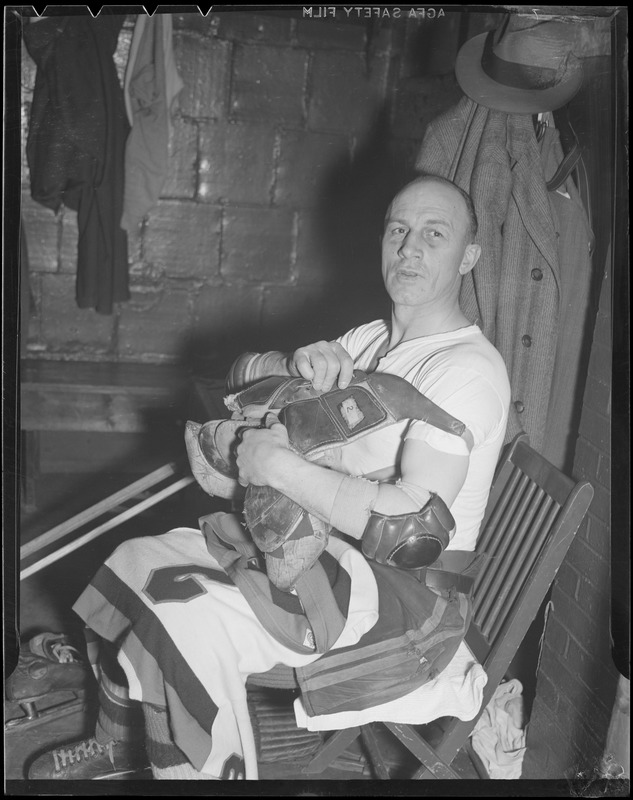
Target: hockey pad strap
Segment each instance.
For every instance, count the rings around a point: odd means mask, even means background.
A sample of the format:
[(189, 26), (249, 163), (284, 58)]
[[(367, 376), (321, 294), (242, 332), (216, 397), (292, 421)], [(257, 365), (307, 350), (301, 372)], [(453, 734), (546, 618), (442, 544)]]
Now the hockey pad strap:
[(455, 521), (444, 501), (436, 494), (432, 494), (425, 506), (419, 511), (396, 515), (384, 515), (372, 510), (363, 535), (361, 547), (364, 555), (378, 563), (407, 570), (414, 570), (428, 566), (438, 559), (445, 548), (449, 543), (455, 530)]

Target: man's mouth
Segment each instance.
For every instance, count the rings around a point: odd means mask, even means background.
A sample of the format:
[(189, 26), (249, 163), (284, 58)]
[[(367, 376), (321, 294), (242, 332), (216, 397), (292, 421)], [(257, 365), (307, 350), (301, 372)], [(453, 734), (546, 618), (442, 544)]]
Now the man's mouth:
[(421, 273), (415, 270), (404, 267), (399, 267), (396, 271), (396, 275), (399, 277), (410, 278), (414, 278), (421, 277)]

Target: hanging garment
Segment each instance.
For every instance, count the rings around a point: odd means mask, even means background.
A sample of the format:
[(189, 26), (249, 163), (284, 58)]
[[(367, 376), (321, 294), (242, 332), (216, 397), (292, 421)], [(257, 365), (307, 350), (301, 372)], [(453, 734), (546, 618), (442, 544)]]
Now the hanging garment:
[(123, 161), (125, 142), (129, 128), (126, 118), (122, 91), (112, 57), (125, 16), (100, 14), (96, 19), (91, 16), (48, 17), (24, 27), (25, 44), (37, 67), (26, 148), (33, 199), (57, 213), (62, 204), (78, 212), (78, 244), (76, 298), (79, 308), (94, 308), (100, 313), (111, 314), (114, 303), (129, 300), (128, 279), (127, 236), (120, 226), (123, 198)]
[(478, 324), (503, 357), (510, 376), (512, 400), (505, 442), (524, 430), (537, 450), (543, 445), (556, 351), (560, 294), (560, 272), (557, 242), (538, 144), (530, 115), (508, 114), (487, 109), (464, 97), (457, 105), (429, 124), (416, 161), (416, 169), (450, 178), (471, 194), (479, 221), (478, 241), (482, 248), (482, 255), (474, 270), (464, 277), (460, 301), (465, 315)]
[(517, 779), (521, 777), (523, 759), (526, 751), (526, 739), (522, 685), (519, 680), (513, 679), (500, 685), (474, 727), (471, 739), (473, 748), (482, 761), (491, 779)]
[[(568, 176), (560, 186), (548, 192), (557, 239), (560, 273), (560, 297), (558, 335), (554, 370), (542, 452), (547, 459), (561, 470), (568, 472), (572, 470), (575, 445), (578, 433), (584, 393), (584, 382), (592, 334), (590, 311), (592, 276), (592, 257), (594, 238), (583, 202), (572, 177)], [(549, 181), (564, 158), (558, 129), (548, 125), (544, 132), (541, 144), (541, 154), (545, 177)]]
[(136, 22), (124, 82), (125, 105), (131, 129), (125, 148), (125, 184), (122, 228), (130, 232), (136, 229), (146, 214), (157, 202), (167, 174), (170, 141), (172, 130), (171, 116), (175, 99), (184, 86), (175, 64), (172, 42), (172, 14), (157, 14), (152, 17), (139, 15)]

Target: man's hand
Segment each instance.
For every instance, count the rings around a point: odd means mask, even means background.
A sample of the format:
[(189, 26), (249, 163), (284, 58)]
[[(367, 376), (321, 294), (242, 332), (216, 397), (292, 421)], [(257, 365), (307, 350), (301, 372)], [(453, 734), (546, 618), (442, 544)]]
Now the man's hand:
[(339, 388), (343, 389), (348, 386), (354, 370), (354, 366), (352, 358), (342, 346), (336, 342), (319, 341), (296, 350), (289, 360), (290, 371), (296, 370), (298, 375), (312, 382), (314, 389), (328, 391), (337, 383)]
[(237, 456), (236, 462), (239, 470), (239, 483), (243, 486), (250, 484), (258, 486), (270, 486), (275, 467), (279, 465), (279, 459), (291, 453), (289, 446), (289, 439), (286, 427), (278, 421), (274, 414), (269, 413), (266, 420), (266, 428), (245, 428), (241, 435), (241, 441), (236, 450)]

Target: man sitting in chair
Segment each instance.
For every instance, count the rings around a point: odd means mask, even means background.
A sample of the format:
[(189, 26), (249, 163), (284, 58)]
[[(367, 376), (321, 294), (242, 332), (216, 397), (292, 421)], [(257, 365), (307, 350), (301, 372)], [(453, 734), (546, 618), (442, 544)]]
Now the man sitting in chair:
[[(420, 418), (401, 418), (312, 460), (296, 449), (281, 421), (246, 429), (240, 437), (236, 460), (240, 484), (279, 494), (306, 510), (314, 530), (320, 525), (345, 536), (323, 537), (322, 554), (289, 591), (280, 591), (257, 567), (236, 516), (220, 514), (201, 520), (201, 530), (179, 529), (160, 536), (136, 539), (119, 546), (74, 606), (89, 628), (105, 640), (100, 667), (100, 709), (95, 738), (52, 750), (35, 760), (28, 777), (72, 779), (103, 777), (150, 762), (155, 779), (257, 778), (256, 754), (246, 701), (245, 678), (283, 663), (296, 669), (308, 713), (318, 714), (365, 707), (407, 694), (441, 673), (463, 638), (470, 618), (467, 584), (460, 580), (472, 557), (506, 427), (511, 390), (502, 357), (459, 309), (460, 279), (476, 266), (481, 250), (475, 242), (477, 223), (470, 197), (451, 182), (435, 176), (421, 176), (400, 190), (388, 209), (382, 241), (382, 274), (392, 305), (391, 319), (364, 324), (332, 342), (319, 342), (287, 353), (252, 354), (238, 359), (230, 375), (234, 390), (270, 376), (303, 378), (316, 395), (353, 386), (358, 376), (398, 375), (458, 424), (452, 431)], [(428, 571), (416, 548), (431, 539), (442, 554)], [(358, 408), (343, 403), (342, 411), (355, 423)], [(439, 564), (442, 580), (436, 583), (430, 578)]]

